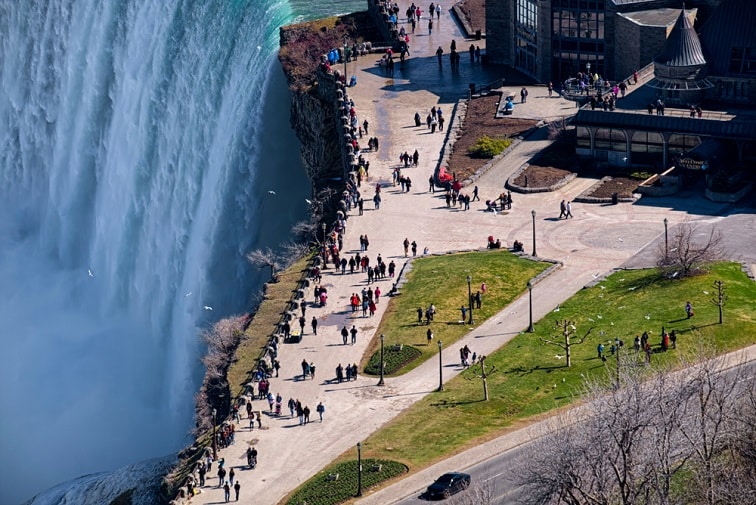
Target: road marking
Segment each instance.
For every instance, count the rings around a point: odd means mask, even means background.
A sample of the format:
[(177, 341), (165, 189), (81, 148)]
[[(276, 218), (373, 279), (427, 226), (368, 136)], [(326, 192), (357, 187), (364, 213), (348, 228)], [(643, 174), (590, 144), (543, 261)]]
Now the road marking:
[(504, 474), (506, 472), (501, 472), (488, 478), (482, 481), (483, 483), (487, 482)]

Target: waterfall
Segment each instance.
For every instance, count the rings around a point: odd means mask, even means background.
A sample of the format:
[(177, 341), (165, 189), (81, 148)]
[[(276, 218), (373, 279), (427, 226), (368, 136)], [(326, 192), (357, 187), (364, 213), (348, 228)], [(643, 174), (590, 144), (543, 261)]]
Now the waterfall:
[(4, 357), (0, 372), (0, 503), (16, 503), (53, 484), (69, 478), (176, 451), (185, 443), (192, 427), (193, 399), (201, 379), (199, 330), (221, 316), (245, 310), (262, 274), (245, 262), (244, 254), (260, 244), (273, 245), (284, 238), (291, 223), (305, 213), (308, 189), (289, 127), (286, 85), (274, 57), (278, 39), (277, 27), (296, 17), (285, 0), (0, 0), (0, 335)]

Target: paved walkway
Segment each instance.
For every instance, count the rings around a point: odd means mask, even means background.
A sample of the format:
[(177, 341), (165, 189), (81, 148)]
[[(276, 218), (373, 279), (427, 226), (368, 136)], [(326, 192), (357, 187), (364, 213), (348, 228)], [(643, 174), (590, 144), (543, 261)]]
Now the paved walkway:
[[(466, 92), (468, 82), (491, 82), (483, 69), (470, 64), (465, 42), (449, 13), (445, 11), (431, 36), (427, 36), (427, 23), (421, 22), (412, 40), (412, 59), (389, 80), (374, 63), (379, 58), (373, 54), (350, 64), (349, 73), (358, 76), (359, 85), (349, 90), (361, 121), (369, 119), (370, 135), (380, 137), (380, 152), (368, 154), (371, 180), (363, 188), (367, 206), (363, 217), (350, 214), (344, 244), (347, 255), (359, 250), (358, 236), (368, 234), (370, 241), (368, 256), (373, 260), (380, 253), (386, 262), (394, 260), (400, 270), (404, 263), (402, 240), (417, 241), (420, 252), (427, 246), (431, 253), (484, 247), (489, 234), (510, 245), (517, 238), (525, 243), (526, 252), (532, 250), (532, 210), (536, 211), (538, 256), (564, 261), (564, 266), (534, 289), (534, 318), (539, 319), (598, 276), (626, 262), (663, 233), (662, 218), (667, 217), (672, 225), (690, 217), (687, 211), (658, 202), (653, 205), (573, 205), (574, 220), (558, 221), (559, 200), (571, 200), (595, 181), (577, 179), (558, 192), (533, 195), (514, 194), (513, 210), (505, 216), (483, 212), (484, 204), (476, 201), (468, 212), (446, 209), (442, 193), (430, 194), (427, 181), (437, 162), (445, 135), (414, 127), (413, 117), (416, 110), (424, 117), (432, 106), (440, 104), (448, 115), (455, 101)], [(311, 407), (313, 423), (300, 427), (297, 418), (263, 416), (264, 429), (249, 431), (243, 418), (235, 445), (219, 452), (227, 467), (234, 466), (241, 485), (241, 500), (252, 498), (257, 505), (273, 505), (335, 458), (438, 386), (437, 364), (434, 359), (379, 389), (371, 376), (339, 384), (331, 383), (336, 365), (359, 362), (388, 303), (382, 298), (374, 318), (352, 318), (348, 308), (349, 296), (367, 284), (365, 274), (342, 275), (326, 269), (323, 284), (328, 288), (329, 300), (327, 308), (308, 308), (307, 319), (319, 317), (318, 336), (312, 335), (308, 324), (302, 343), (280, 346), (281, 377), (272, 380), (271, 391), (287, 400), (292, 397)], [(490, 354), (527, 326), (527, 301), (524, 296), (474, 330), (455, 346), (467, 345), (479, 354)], [(536, 136), (526, 140), (478, 181), (482, 201), (499, 195), (507, 177), (549, 142)], [(543, 118), (556, 117), (575, 111), (573, 102), (548, 97), (545, 89), (532, 88), (527, 104), (516, 106), (518, 116)], [(397, 165), (400, 152), (420, 152), (420, 166), (403, 171), (413, 179), (412, 192), (404, 193), (390, 185), (392, 168)], [(456, 39), (462, 57), (460, 75), (450, 73), (447, 56), (440, 70), (434, 52), (440, 44), (448, 55), (451, 38)], [(223, 490), (208, 486), (192, 503), (223, 503)], [(697, 199), (696, 208), (708, 215), (722, 215), (730, 208)], [(359, 329), (356, 345), (341, 345), (340, 328), (354, 325)], [(252, 443), (259, 451), (259, 464), (255, 470), (244, 470), (246, 449)], [(384, 183), (382, 209), (373, 211), (370, 201), (376, 181)], [(302, 359), (316, 363), (316, 380), (300, 381)], [(315, 407), (321, 400), (327, 409), (323, 423), (318, 422)], [(448, 351), (443, 358), (450, 365), (457, 361), (457, 353)], [(461, 371), (456, 368), (446, 368), (444, 379), (449, 380)], [(267, 402), (254, 401), (254, 410), (267, 411)], [(386, 294), (392, 283), (387, 280), (377, 283)], [(214, 487), (218, 480), (213, 471), (207, 483)]]

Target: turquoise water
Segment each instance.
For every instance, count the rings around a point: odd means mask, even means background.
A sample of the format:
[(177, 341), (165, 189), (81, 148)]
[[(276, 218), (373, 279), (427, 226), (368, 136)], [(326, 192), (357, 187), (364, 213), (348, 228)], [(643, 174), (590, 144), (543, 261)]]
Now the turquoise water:
[(364, 2), (149, 0), (0, 0), (0, 300), (0, 341), (6, 358), (0, 370), (0, 503), (17, 503), (54, 484), (81, 475), (173, 452), (186, 444), (192, 425), (193, 397), (202, 379), (200, 331), (220, 316), (247, 311), (264, 275), (245, 261), (244, 254), (255, 247), (274, 246), (285, 238), (292, 223), (304, 217), (309, 187), (298, 158), (298, 144), (289, 127), (289, 97), (276, 58), (279, 25), (364, 8)]

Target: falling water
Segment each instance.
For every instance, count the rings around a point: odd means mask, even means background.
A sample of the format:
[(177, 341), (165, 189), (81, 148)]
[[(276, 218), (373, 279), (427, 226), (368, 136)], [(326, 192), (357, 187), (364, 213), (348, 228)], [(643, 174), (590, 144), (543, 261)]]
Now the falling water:
[(275, 58), (279, 26), (297, 19), (365, 7), (362, 2), (319, 2), (315, 10), (310, 2), (275, 0), (0, 0), (0, 340), (4, 358), (0, 370), (0, 503), (16, 503), (59, 481), (172, 452), (184, 445), (192, 425), (193, 398), (201, 379), (199, 329), (221, 316), (245, 310), (262, 275), (244, 261), (244, 253), (255, 246), (276, 244), (286, 235), (290, 224), (304, 214), (308, 186), (297, 155), (298, 147), (288, 126), (288, 95)]

